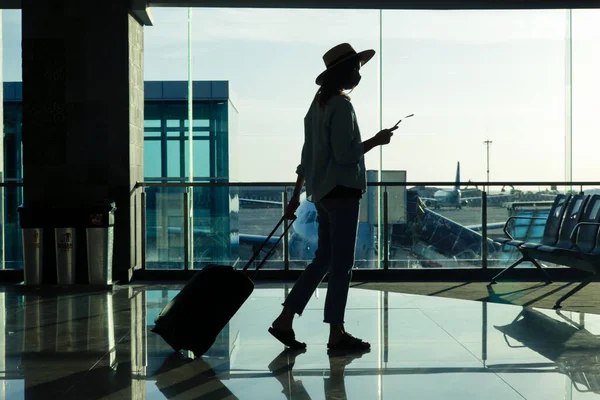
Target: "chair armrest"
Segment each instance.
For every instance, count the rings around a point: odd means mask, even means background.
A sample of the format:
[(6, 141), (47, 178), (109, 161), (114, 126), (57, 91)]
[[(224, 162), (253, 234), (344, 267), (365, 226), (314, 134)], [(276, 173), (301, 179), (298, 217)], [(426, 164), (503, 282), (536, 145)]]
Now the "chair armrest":
[(581, 226), (592, 225), (592, 226), (595, 225), (600, 226), (600, 223), (592, 222), (580, 222), (576, 224), (572, 231), (570, 235), (570, 239), (573, 245), (574, 244), (575, 246), (575, 238), (576, 234), (580, 229)]
[(528, 219), (533, 220), (538, 219), (545, 220), (548, 218), (540, 217), (534, 217), (516, 216), (512, 216), (508, 218), (503, 229), (503, 230), (507, 237), (508, 237), (512, 240), (514, 240), (514, 238), (507, 232), (507, 228), (510, 221), (514, 219)]

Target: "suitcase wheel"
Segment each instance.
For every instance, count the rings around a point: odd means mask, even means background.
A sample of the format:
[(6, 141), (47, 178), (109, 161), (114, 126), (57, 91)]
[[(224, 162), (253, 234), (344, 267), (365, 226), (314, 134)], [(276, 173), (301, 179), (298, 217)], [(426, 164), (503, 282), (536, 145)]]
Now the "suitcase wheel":
[(214, 343), (215, 339), (211, 341), (205, 341), (205, 342), (204, 346), (198, 347), (191, 349), (191, 350), (196, 358), (200, 358), (201, 357), (211, 348)]

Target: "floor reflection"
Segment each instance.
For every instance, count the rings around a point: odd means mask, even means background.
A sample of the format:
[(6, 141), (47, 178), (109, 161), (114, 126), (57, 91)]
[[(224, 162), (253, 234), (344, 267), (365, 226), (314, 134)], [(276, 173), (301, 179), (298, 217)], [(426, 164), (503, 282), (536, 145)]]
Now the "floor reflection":
[(268, 368), (273, 375), (282, 386), (282, 392), (288, 400), (295, 399), (302, 399), (304, 400), (311, 399), (304, 386), (301, 380), (294, 379), (293, 369), (297, 355), (306, 353), (306, 349), (285, 349), (272, 360), (268, 366)]
[[(503, 333), (508, 347), (513, 348), (523, 346), (536, 352), (553, 363), (557, 370), (567, 376), (572, 382), (574, 388), (581, 393), (592, 393), (600, 394), (600, 338), (585, 329), (584, 315), (580, 315), (580, 321), (574, 321), (559, 311), (554, 314), (563, 320), (553, 318), (539, 311), (532, 309), (523, 308), (514, 321), (507, 325), (495, 327)], [(509, 337), (518, 344), (509, 342)]]
[[(300, 380), (295, 378), (293, 370), (297, 356), (306, 353), (306, 349), (299, 350), (291, 349), (285, 349), (271, 361), (268, 367), (271, 372), (281, 385), (282, 389), (281, 393), (289, 400), (313, 400)], [(329, 359), (329, 376), (324, 378), (324, 391), (325, 399), (338, 400), (343, 400), (347, 399), (345, 383), (345, 369), (352, 361), (371, 351), (367, 350), (362, 352), (334, 353), (328, 353)]]
[(178, 292), (180, 285), (132, 285), (117, 288), (111, 292), (58, 294), (46, 293), (25, 293), (9, 288), (0, 293), (0, 399), (309, 399), (386, 399), (409, 398), (570, 399), (600, 398), (600, 316), (451, 299), (352, 289), (348, 305), (346, 328), (372, 343), (372, 351), (362, 354), (327, 354), (327, 327), (321, 322), (326, 288), (320, 288), (296, 326), (298, 337), (307, 342), (307, 351), (286, 350), (265, 331), (289, 289), (284, 285), (259, 286), (221, 334), (206, 356), (195, 359), (191, 353), (175, 353), (161, 338), (150, 331), (159, 312)]
[(166, 360), (154, 377), (156, 380), (156, 386), (164, 396), (165, 399), (173, 399), (178, 398), (183, 395), (187, 398), (226, 399), (238, 399), (220, 380), (216, 371), (205, 361), (201, 358), (194, 359), (185, 356), (180, 353), (172, 353)]

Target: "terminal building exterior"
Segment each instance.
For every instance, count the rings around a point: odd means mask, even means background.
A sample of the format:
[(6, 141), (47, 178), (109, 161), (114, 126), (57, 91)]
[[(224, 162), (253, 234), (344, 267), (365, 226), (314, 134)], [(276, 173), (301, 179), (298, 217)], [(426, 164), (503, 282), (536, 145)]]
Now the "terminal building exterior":
[[(188, 81), (145, 81), (144, 89), (144, 182), (156, 183), (213, 182), (230, 182), (237, 167), (235, 157), (230, 156), (235, 150), (236, 126), (238, 111), (232, 99), (229, 81), (195, 81), (192, 86), (193, 108), (188, 107)], [(176, 269), (183, 257), (183, 234), (175, 228), (184, 226), (184, 192), (188, 191), (188, 199), (194, 202), (189, 206), (193, 211), (190, 223), (198, 233), (194, 247), (195, 259), (208, 252), (212, 259), (231, 259), (237, 250), (237, 195), (227, 188), (147, 187), (145, 191), (147, 268)], [(23, 181), (22, 108), (22, 82), (4, 82), (4, 182), (17, 182)], [(4, 265), (6, 269), (22, 269), (22, 247), (17, 208), (23, 201), (22, 186), (6, 187), (3, 204), (4, 212)], [(189, 118), (191, 110), (193, 135), (192, 156), (193, 176), (190, 180), (189, 154)], [(202, 238), (213, 237), (219, 231), (219, 240), (206, 241)], [(228, 239), (223, 237), (222, 232), (230, 232)]]

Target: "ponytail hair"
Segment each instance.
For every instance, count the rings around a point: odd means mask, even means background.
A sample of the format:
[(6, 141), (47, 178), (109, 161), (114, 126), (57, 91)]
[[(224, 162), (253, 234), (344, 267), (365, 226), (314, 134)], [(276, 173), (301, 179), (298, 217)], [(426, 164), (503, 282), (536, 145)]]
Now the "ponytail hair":
[(316, 96), (318, 103), (321, 108), (325, 108), (329, 100), (333, 97), (337, 95), (343, 95), (343, 90), (332, 85), (327, 85), (325, 82), (318, 90)]

